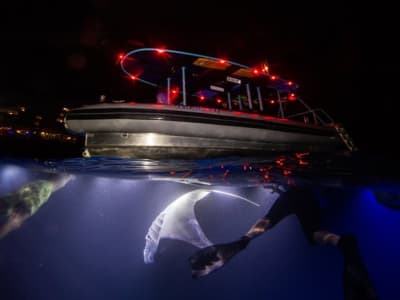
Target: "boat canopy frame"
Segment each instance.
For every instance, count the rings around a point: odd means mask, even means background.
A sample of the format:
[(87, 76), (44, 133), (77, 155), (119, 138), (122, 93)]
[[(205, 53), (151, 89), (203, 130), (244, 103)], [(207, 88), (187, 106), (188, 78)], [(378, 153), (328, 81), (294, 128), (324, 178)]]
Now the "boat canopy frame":
[[(139, 48), (126, 53), (120, 60), (121, 69), (129, 78), (155, 88), (157, 92), (163, 91), (164, 101), (160, 102), (171, 106), (179, 100), (178, 105), (185, 106), (199, 106), (232, 111), (266, 114), (277, 118), (296, 120), (308, 124), (319, 124), (325, 126), (335, 124), (333, 118), (321, 108), (313, 109), (296, 93), (299, 85), (269, 73), (268, 65), (262, 64), (255, 68), (235, 62), (215, 57), (188, 52), (169, 49), (149, 48)], [(292, 106), (299, 102), (295, 111), (290, 111), (288, 103)], [(272, 112), (267, 109), (273, 103), (276, 107)], [(206, 103), (207, 99), (213, 99), (214, 103)], [(194, 98), (200, 99), (197, 102), (190, 100)], [(269, 93), (269, 98), (265, 95)]]

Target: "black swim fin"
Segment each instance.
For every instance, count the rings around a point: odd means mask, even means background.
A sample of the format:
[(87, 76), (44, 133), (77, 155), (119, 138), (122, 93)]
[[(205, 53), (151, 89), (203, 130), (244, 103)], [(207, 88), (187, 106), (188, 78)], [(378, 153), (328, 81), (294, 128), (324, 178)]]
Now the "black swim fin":
[(191, 265), (192, 273), (192, 278), (198, 278), (209, 274), (219, 269), (223, 266), (235, 255), (242, 250), (246, 248), (251, 239), (245, 236), (240, 239), (236, 241), (229, 243), (213, 245), (199, 250), (189, 257), (189, 261)]
[(338, 246), (342, 250), (344, 257), (344, 262), (343, 279), (345, 299), (348, 300), (378, 300), (379, 298), (373, 285), (359, 252), (357, 241), (353, 235), (345, 235), (340, 238)]

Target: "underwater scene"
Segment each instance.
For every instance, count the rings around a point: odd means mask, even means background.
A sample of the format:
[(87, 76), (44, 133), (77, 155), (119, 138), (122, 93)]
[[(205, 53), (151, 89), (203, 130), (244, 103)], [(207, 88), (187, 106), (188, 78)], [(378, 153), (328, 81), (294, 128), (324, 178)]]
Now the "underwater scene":
[(77, 158), (42, 160), (6, 158), (0, 159), (0, 285), (3, 299), (264, 299), (399, 299), (400, 288), (397, 282), (400, 277), (400, 242), (398, 232), (400, 224), (400, 187), (398, 181), (355, 170), (360, 164), (354, 164), (349, 158), (315, 157), (307, 153), (264, 158), (243, 158), (233, 157), (199, 160), (167, 160), (163, 161), (98, 158)]

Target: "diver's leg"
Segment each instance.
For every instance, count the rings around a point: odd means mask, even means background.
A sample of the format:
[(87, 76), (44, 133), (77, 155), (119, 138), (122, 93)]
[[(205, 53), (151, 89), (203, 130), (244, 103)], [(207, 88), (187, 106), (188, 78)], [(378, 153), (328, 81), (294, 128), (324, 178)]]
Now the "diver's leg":
[(266, 231), (271, 223), (269, 219), (261, 218), (256, 222), (244, 236), (237, 240), (229, 243), (212, 245), (201, 249), (195, 252), (189, 259), (191, 265), (193, 278), (198, 278), (209, 274), (219, 269), (223, 266), (234, 256), (246, 248), (250, 241), (252, 239), (260, 235)]
[(292, 202), (293, 213), (297, 216), (298, 219), (304, 234), (310, 244), (313, 245), (320, 242), (328, 242), (334, 236), (324, 235), (325, 241), (322, 237), (321, 240), (317, 240), (321, 237), (317, 234), (323, 232), (320, 231), (321, 225), (321, 213), (320, 202), (317, 196), (313, 190), (307, 187), (301, 187), (297, 188), (293, 197), (294, 198)]
[(338, 243), (340, 239), (340, 235), (327, 231), (323, 230), (318, 230), (313, 233), (313, 238), (316, 243), (320, 245), (329, 245), (337, 247)]
[(1, 239), (6, 236), (10, 232), (15, 230), (20, 227), (23, 223), (29, 216), (29, 214), (20, 214), (12, 213), (4, 224), (0, 225), (0, 239)]
[(315, 196), (309, 193), (308, 198), (304, 198), (304, 201), (298, 203), (294, 210), (302, 226), (303, 231), (311, 244), (328, 245), (334, 246), (341, 250), (344, 258), (343, 280), (345, 299), (350, 300), (362, 299), (365, 300), (377, 300), (378, 298), (360, 254), (356, 239), (353, 235), (345, 235), (341, 236), (331, 232), (320, 229), (320, 215), (319, 202)]
[(223, 266), (234, 256), (246, 248), (250, 241), (264, 233), (278, 223), (284, 218), (294, 212), (293, 211), (292, 198), (291, 193), (285, 193), (277, 199), (268, 213), (264, 217), (257, 220), (255, 224), (248, 230), (246, 234), (239, 239), (230, 243), (213, 245), (196, 251), (189, 259), (192, 270), (192, 277), (195, 278), (201, 277), (219, 269)]
[(377, 300), (379, 298), (373, 285), (360, 253), (356, 238), (352, 235), (342, 235), (338, 241), (337, 246), (342, 252), (344, 259), (343, 279), (345, 298), (347, 300), (359, 299), (370, 300)]
[(378, 298), (377, 294), (369, 277), (369, 275), (361, 256), (356, 238), (352, 235), (345, 235), (341, 236), (331, 232), (319, 230), (315, 232), (313, 236), (316, 243), (322, 245), (330, 245), (338, 248), (342, 252), (344, 260), (343, 277), (343, 282), (344, 296), (346, 300), (354, 300), (358, 299), (369, 300), (377, 300)]
[(367, 270), (362, 259), (356, 238), (352, 235), (345, 235), (341, 236), (327, 231), (318, 231), (314, 233), (314, 238), (315, 242), (321, 245), (329, 245), (337, 247), (342, 253), (344, 259), (343, 278), (344, 295), (346, 300), (354, 300), (358, 299), (367, 300), (375, 300), (379, 299), (371, 281)]
[(267, 229), (271, 227), (271, 220), (266, 216), (267, 217), (260, 218), (248, 231), (245, 235), (246, 236), (250, 239), (252, 239), (259, 236), (267, 231)]

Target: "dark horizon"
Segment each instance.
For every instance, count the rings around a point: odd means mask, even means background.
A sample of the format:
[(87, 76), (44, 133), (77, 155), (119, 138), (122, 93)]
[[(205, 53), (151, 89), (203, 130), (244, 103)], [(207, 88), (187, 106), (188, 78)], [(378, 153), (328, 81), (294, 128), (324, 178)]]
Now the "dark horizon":
[[(102, 93), (113, 99), (133, 99), (136, 92), (131, 82), (124, 77), (117, 62), (118, 54), (142, 47), (162, 47), (224, 57), (248, 65), (254, 65), (267, 59), (273, 73), (299, 84), (301, 97), (313, 107), (320, 107), (327, 111), (336, 121), (342, 123), (362, 146), (382, 151), (380, 144), (388, 145), (388, 150), (393, 151), (389, 142), (380, 135), (375, 135), (378, 144), (370, 145), (370, 135), (377, 128), (391, 128), (391, 103), (394, 96), (386, 91), (367, 94), (364, 80), (369, 68), (378, 70), (384, 66), (377, 64), (365, 64), (365, 49), (362, 41), (364, 28), (358, 10), (339, 4), (329, 8), (318, 7), (311, 11), (304, 7), (270, 11), (256, 10), (250, 6), (240, 7), (211, 8), (204, 3), (194, 9), (166, 3), (160, 4), (154, 3), (155, 8), (138, 6), (134, 3), (118, 3), (98, 0), (74, 3), (50, 4), (46, 3), (24, 4), (7, 4), (5, 26), (2, 26), (3, 46), (1, 50), (0, 93), (0, 105), (25, 104), (40, 110), (47, 110), (51, 106), (66, 105), (75, 106), (97, 102)], [(373, 100), (378, 96), (382, 96), (379, 110)], [(378, 120), (371, 124), (372, 117)]]

